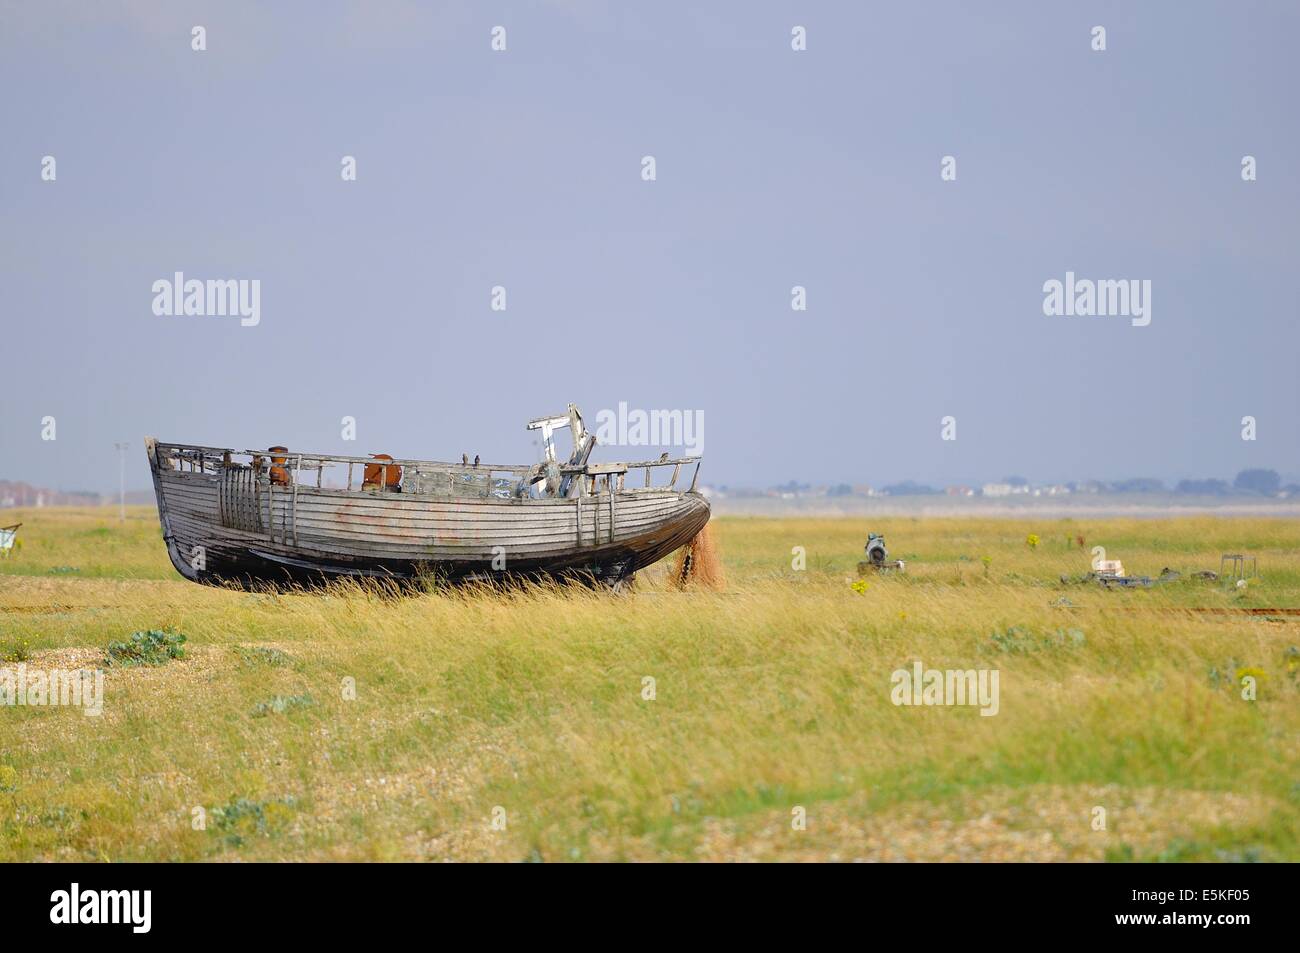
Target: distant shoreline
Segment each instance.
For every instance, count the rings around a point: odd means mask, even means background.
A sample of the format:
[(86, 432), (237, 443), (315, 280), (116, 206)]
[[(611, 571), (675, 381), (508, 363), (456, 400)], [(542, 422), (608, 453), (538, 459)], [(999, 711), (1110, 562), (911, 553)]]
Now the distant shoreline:
[[(787, 499), (758, 496), (709, 498), (714, 515), (783, 518), (955, 517), (995, 519), (1171, 518), (1191, 516), (1277, 518), (1300, 518), (1300, 500), (1198, 497), (1170, 494), (1099, 494), (1068, 497), (968, 498), (928, 495), (879, 497), (808, 497)], [(45, 509), (116, 510), (118, 500), (105, 498), (99, 503), (69, 503), (0, 507), (0, 525), (4, 525), (4, 513), (30, 513)], [(127, 506), (157, 508), (153, 499), (142, 500), (127, 493)]]
[(879, 497), (825, 497), (782, 499), (767, 497), (714, 497), (709, 500), (716, 516), (745, 516), (847, 518), (902, 516), (915, 517), (929, 516), (985, 518), (1165, 518), (1192, 516), (1300, 518), (1300, 499), (1292, 500), (1192, 497), (1170, 494), (1101, 494), (1069, 497), (1030, 497), (1017, 500), (949, 497), (940, 495)]

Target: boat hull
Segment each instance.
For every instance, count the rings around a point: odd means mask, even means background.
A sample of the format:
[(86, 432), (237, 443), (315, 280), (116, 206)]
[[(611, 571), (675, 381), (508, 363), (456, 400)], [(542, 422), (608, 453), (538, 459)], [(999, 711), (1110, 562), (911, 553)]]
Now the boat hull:
[(710, 516), (709, 503), (697, 492), (650, 488), (603, 492), (577, 499), (448, 498), (443, 496), (259, 484), (238, 501), (232, 498), (230, 477), (220, 471), (188, 472), (160, 465), (155, 441), (146, 440), (163, 533), (173, 565), (187, 580), (224, 585), (312, 585), (339, 578), (383, 578), (401, 582), (435, 578), (452, 582), (530, 578), (572, 578), (616, 584), (685, 544), (701, 530)]

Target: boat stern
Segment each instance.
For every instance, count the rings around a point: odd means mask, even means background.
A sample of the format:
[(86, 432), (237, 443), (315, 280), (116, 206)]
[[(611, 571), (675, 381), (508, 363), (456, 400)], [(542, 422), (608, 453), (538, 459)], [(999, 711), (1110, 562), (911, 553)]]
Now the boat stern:
[(200, 573), (184, 556), (181, 552), (170, 523), (165, 492), (160, 475), (163, 464), (159, 458), (157, 438), (147, 435), (143, 440), (150, 469), (162, 533), (169, 557), (175, 569), (187, 580), (201, 583)]

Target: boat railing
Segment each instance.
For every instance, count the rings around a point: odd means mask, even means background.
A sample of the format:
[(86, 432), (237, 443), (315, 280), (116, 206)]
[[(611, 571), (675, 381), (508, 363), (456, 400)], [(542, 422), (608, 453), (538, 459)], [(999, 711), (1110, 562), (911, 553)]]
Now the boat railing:
[[(183, 471), (219, 474), (228, 470), (251, 470), (258, 480), (275, 485), (277, 474), (287, 488), (303, 485), (303, 474), (318, 488), (366, 492), (365, 467), (378, 467), (379, 481), (369, 481), (372, 489), (379, 490), (390, 486), (391, 468), (400, 468), (400, 481), (407, 493), (444, 492), (452, 496), (507, 497), (528, 495), (528, 487), (535, 483), (545, 484), (547, 464), (519, 465), (393, 459), (285, 450), (240, 450), (159, 441), (156, 445), (159, 467)], [(688, 492), (696, 492), (701, 456), (671, 457), (665, 456), (656, 460), (612, 463), (588, 463), (580, 466), (552, 465), (562, 476), (574, 476), (570, 496), (596, 495), (603, 488), (605, 492), (625, 492), (628, 472), (644, 470), (644, 488), (676, 491), (683, 467), (695, 464)], [(333, 467), (346, 468), (346, 483), (341, 487), (325, 484), (324, 473)], [(672, 467), (671, 477), (665, 485), (654, 486), (651, 475), (656, 469)], [(362, 467), (360, 484), (357, 479), (357, 466)]]
[[(644, 470), (644, 488), (675, 490), (683, 467), (694, 463), (694, 469), (688, 492), (696, 492), (701, 456), (685, 456), (678, 458), (663, 457), (657, 460), (613, 463), (590, 463), (580, 466), (563, 466), (559, 468), (563, 475), (575, 475), (579, 477), (578, 483), (590, 494), (595, 494), (598, 480), (603, 477), (607, 488), (613, 488), (620, 492), (625, 491), (625, 479), (629, 471)], [(652, 472), (659, 467), (673, 467), (670, 481), (664, 486), (654, 487), (652, 483)]]

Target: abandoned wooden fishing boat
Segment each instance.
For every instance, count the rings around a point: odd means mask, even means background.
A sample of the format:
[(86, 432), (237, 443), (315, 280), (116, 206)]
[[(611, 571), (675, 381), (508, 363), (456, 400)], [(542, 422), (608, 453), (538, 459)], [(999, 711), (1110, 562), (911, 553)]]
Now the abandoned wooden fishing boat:
[[(589, 463), (595, 440), (572, 403), (566, 415), (533, 420), (527, 428), (542, 432), (545, 459), (534, 465), (459, 463), (307, 453), (276, 446), (265, 450), (237, 450), (145, 439), (163, 533), (172, 564), (188, 580), (218, 584), (310, 584), (341, 577), (380, 577), (399, 581), (433, 577), (454, 581), (549, 577), (575, 578), (615, 585), (692, 540), (710, 518), (709, 502), (697, 491), (699, 456), (626, 463)], [(568, 426), (574, 447), (566, 462), (558, 460), (552, 434)], [(684, 467), (695, 467), (687, 490), (676, 488)], [(655, 486), (652, 474), (666, 470), (672, 474)], [(644, 471), (643, 486), (626, 478)]]

